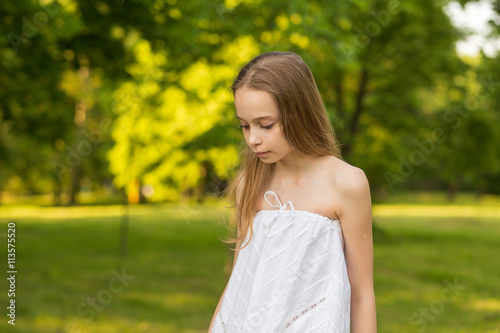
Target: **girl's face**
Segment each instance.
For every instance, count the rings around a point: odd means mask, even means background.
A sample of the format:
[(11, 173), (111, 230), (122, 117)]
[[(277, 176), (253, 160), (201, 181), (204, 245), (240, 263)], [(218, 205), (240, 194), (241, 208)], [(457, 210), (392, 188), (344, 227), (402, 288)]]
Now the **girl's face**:
[(280, 160), (290, 152), (292, 148), (285, 138), (282, 132), (282, 125), (278, 106), (271, 94), (265, 91), (252, 89), (247, 87), (243, 87), (236, 90), (235, 95), (235, 105), (237, 116), (240, 122), (244, 137), (248, 145), (257, 156), (265, 163), (274, 163)]

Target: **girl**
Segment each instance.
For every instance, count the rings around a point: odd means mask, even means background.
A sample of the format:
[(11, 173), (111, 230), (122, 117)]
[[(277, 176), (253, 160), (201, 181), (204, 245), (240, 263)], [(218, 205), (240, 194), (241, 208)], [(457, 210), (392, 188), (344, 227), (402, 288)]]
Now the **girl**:
[(376, 316), (373, 283), (373, 252), (370, 191), (367, 179), (363, 171), (341, 160), (340, 152), (325, 108), (311, 72), (300, 56), (290, 52), (269, 52), (257, 56), (242, 69), (231, 87), (234, 96), (236, 115), (240, 123), (246, 143), (243, 162), (237, 177), (228, 185), (227, 193), (236, 206), (237, 237), (226, 241), (236, 243), (232, 273), (216, 308), (208, 333), (264, 332), (338, 332), (369, 333), (376, 332)]

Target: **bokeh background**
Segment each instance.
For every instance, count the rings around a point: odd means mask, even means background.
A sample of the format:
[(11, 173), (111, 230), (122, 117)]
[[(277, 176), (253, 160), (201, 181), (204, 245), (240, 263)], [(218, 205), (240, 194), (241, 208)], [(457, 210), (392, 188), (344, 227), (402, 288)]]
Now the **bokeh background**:
[[(380, 332), (500, 332), (500, 303), (498, 253), (500, 227), (500, 1), (376, 0), (224, 0), (8, 0), (0, 2), (0, 181), (0, 290), (2, 310), (1, 332), (206, 332), (230, 272), (232, 254), (221, 240), (229, 234), (223, 224), (230, 214), (220, 194), (240, 164), (239, 147), (244, 143), (235, 114), (229, 87), (241, 67), (258, 54), (274, 50), (300, 53), (313, 72), (341, 145), (344, 160), (365, 170), (372, 189), (374, 225), (375, 287)], [(8, 324), (7, 244), (9, 222), (16, 225), (16, 326)], [(461, 23), (457, 13), (476, 5), (487, 10), (462, 13), (461, 19), (484, 23), (481, 35)], [(466, 41), (476, 40), (476, 51), (468, 52)]]

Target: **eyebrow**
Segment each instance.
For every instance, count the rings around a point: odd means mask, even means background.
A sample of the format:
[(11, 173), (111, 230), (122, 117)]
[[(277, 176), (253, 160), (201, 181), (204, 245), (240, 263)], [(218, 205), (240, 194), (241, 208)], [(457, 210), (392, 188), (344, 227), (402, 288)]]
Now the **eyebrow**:
[[(268, 116), (263, 116), (255, 118), (254, 120), (261, 120), (266, 119), (277, 118), (274, 116), (270, 116), (270, 115)], [(236, 115), (237, 118), (241, 120), (242, 120), (246, 121), (244, 119), (239, 117)]]

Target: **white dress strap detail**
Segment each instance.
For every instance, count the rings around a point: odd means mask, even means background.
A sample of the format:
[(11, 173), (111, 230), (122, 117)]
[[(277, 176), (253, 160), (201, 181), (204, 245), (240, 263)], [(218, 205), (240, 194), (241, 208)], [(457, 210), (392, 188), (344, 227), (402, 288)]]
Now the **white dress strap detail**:
[[(291, 211), (291, 216), (295, 216), (294, 215), (295, 210), (292, 202), (290, 201), (285, 202), (285, 205), (282, 205), (282, 204), (275, 192), (271, 191), (267, 191), (264, 196), (265, 199), (270, 206), (274, 207), (279, 208), (279, 212), (278, 215), (271, 220), (264, 223), (264, 227), (266, 228), (270, 228), (281, 212), (282, 211), (286, 210), (286, 206), (290, 205)], [(279, 205), (275, 205), (271, 204), (267, 197), (268, 193), (269, 194), (273, 195), (276, 199)]]
[[(282, 205), (278, 197), (275, 192), (271, 191), (267, 191), (264, 196), (264, 197), (268, 204), (272, 206), (273, 207), (280, 208), (280, 210), (285, 210), (288, 205), (290, 205), (292, 213), (293, 214), (295, 210), (293, 205), (291, 201), (289, 201), (285, 202), (285, 205)], [(271, 204), (267, 198), (267, 194), (270, 194), (274, 195), (274, 196), (278, 202), (278, 206), (274, 205)]]

